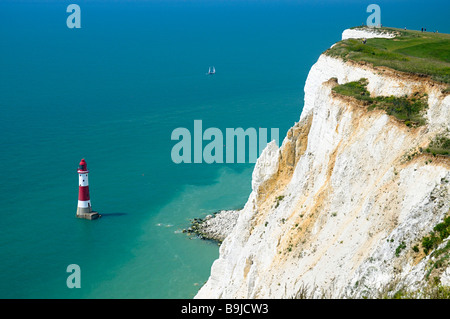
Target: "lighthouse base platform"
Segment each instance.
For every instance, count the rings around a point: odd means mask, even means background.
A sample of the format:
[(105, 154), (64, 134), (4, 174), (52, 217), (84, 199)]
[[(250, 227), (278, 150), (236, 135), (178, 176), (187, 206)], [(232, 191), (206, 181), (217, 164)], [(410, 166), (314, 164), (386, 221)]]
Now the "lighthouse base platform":
[(102, 216), (97, 212), (94, 211), (85, 213), (79, 212), (77, 212), (77, 218), (80, 218), (92, 220), (97, 219)]

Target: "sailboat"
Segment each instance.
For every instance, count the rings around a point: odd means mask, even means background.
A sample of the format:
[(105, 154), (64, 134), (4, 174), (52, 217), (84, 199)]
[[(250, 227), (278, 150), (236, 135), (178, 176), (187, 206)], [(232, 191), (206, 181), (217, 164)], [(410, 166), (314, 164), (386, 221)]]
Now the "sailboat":
[(215, 74), (216, 70), (215, 72), (215, 68), (213, 65), (211, 68), (210, 66), (207, 74), (210, 75)]

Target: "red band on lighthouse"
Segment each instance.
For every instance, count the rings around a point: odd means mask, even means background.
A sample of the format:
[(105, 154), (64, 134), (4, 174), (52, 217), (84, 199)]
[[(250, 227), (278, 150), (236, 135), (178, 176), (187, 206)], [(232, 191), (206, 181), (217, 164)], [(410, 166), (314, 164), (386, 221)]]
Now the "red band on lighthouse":
[(80, 186), (79, 189), (79, 195), (78, 200), (81, 201), (86, 201), (90, 200), (89, 191), (89, 187), (87, 186)]

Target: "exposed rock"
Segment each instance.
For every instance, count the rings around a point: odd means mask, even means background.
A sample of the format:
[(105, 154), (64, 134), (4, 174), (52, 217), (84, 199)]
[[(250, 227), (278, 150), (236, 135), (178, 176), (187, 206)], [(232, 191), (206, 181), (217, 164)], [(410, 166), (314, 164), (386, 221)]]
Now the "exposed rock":
[(197, 235), (200, 239), (206, 239), (216, 241), (220, 243), (230, 234), (237, 221), (239, 214), (239, 210), (222, 210), (211, 215), (207, 215), (204, 219), (199, 219), (197, 218), (193, 220), (191, 225), (188, 229), (183, 231), (184, 232), (192, 233)]
[(381, 29), (377, 28), (362, 27), (362, 28), (347, 29), (343, 31), (342, 36), (342, 40), (353, 38), (391, 38), (395, 37), (395, 34), (392, 32), (388, 32)]

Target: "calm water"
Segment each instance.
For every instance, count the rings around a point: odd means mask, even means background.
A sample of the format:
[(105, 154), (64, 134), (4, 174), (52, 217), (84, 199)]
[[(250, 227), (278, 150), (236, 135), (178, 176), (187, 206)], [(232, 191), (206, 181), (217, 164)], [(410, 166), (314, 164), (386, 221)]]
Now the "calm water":
[[(204, 127), (232, 128), (243, 127), (280, 128), (280, 139), (299, 117), (302, 107), (304, 82), (311, 66), (322, 52), (339, 39), (344, 29), (364, 22), (368, 15), (365, 9), (370, 2), (358, 1), (263, 1), (112, 1), (77, 1), (81, 8), (81, 29), (67, 29), (66, 22), (68, 1), (0, 1), (0, 146), (3, 164), (0, 173), (0, 298), (191, 298), (208, 278), (211, 264), (218, 256), (218, 245), (188, 237), (178, 231), (188, 226), (190, 218), (201, 217), (216, 210), (242, 207), (250, 193), (253, 164), (174, 164), (169, 155), (175, 142), (170, 140), (171, 132), (179, 126), (193, 130), (193, 120), (201, 118)], [(418, 29), (427, 23), (429, 29), (437, 28), (441, 32), (450, 32), (448, 20), (449, 4), (445, 2), (380, 1), (383, 25)], [(90, 172), (91, 204), (104, 216), (98, 221), (75, 219), (78, 187), (76, 168), (82, 156), (86, 159)], [(81, 289), (68, 289), (66, 267), (73, 262), (81, 267)], [(204, 74), (210, 65), (215, 65), (218, 74), (209, 77)]]

